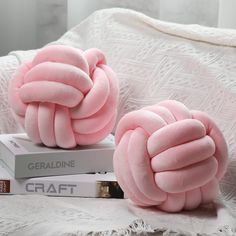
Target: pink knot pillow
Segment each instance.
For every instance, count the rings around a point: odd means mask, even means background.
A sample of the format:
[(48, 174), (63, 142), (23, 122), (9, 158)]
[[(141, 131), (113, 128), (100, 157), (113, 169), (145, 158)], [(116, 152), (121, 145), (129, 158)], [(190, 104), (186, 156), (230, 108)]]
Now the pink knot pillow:
[(67, 46), (60, 46), (49, 46), (42, 49), (31, 62), (23, 64), (16, 72), (10, 82), (9, 89), (9, 103), (30, 138), (36, 143), (43, 143), (47, 146), (58, 146), (64, 148), (70, 148), (78, 145), (86, 145), (95, 143), (101, 140), (110, 133), (114, 126), (117, 113), (118, 93), (119, 95), (118, 82), (111, 68), (106, 65), (106, 60), (104, 54), (99, 50), (94, 48), (84, 51)]
[(216, 198), (219, 188), (219, 181), (223, 176), (226, 170), (227, 164), (227, 146), (224, 138), (221, 132), (212, 119), (205, 113), (198, 111), (189, 110), (182, 103), (171, 100), (167, 100), (153, 106), (146, 107), (140, 110), (134, 111), (127, 114), (122, 118), (118, 124), (115, 137), (117, 146), (114, 155), (114, 170), (119, 183), (126, 194), (135, 204), (142, 206), (157, 206), (164, 211), (173, 212), (177, 212), (183, 209), (191, 210), (202, 204), (210, 202)]

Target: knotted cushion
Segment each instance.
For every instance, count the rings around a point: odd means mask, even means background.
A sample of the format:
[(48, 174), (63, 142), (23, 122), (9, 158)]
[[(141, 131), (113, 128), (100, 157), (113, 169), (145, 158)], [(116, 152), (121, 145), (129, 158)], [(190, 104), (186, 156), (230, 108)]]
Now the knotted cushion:
[(120, 185), (128, 197), (135, 203), (142, 206), (150, 206), (154, 205), (165, 211), (176, 212), (185, 209), (193, 209), (197, 207), (201, 204), (211, 202), (217, 196), (219, 187), (219, 181), (223, 176), (226, 170), (227, 162), (227, 146), (224, 138), (220, 130), (211, 118), (203, 112), (190, 110), (182, 103), (172, 100), (166, 100), (156, 105), (150, 106), (128, 113), (122, 118), (118, 124), (115, 137), (117, 147), (114, 154), (114, 170)]
[(84, 51), (66, 46), (53, 45), (42, 49), (31, 62), (23, 64), (16, 72), (10, 82), (9, 89), (9, 103), (30, 138), (36, 143), (43, 143), (48, 146), (59, 146), (63, 148), (70, 148), (78, 145), (86, 145), (95, 143), (101, 140), (110, 133), (114, 126), (117, 113), (118, 93), (118, 83), (113, 71), (110, 67), (106, 65), (106, 60), (104, 54), (99, 50), (94, 48)]

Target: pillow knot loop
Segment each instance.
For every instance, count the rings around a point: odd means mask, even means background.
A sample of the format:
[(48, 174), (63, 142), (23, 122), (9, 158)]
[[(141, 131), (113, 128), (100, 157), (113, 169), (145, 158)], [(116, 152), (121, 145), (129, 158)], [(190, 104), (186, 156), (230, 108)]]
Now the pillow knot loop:
[(125, 115), (118, 124), (116, 132), (116, 143), (117, 147), (114, 156), (114, 169), (119, 183), (124, 191), (130, 199), (138, 205), (147, 206), (157, 206), (161, 209), (166, 211), (175, 212), (185, 209), (193, 209), (201, 204), (210, 202), (216, 198), (219, 188), (219, 182), (226, 170), (228, 152), (225, 140), (221, 132), (213, 120), (205, 113), (198, 111), (189, 110), (184, 104), (173, 100), (165, 100), (156, 105), (145, 107), (143, 109), (131, 112)]
[(22, 65), (18, 69), (10, 82), (9, 89), (9, 103), (30, 138), (36, 143), (43, 143), (49, 147), (58, 146), (64, 148), (71, 148), (77, 145), (86, 145), (93, 144), (101, 140), (110, 133), (114, 126), (116, 118), (119, 91), (118, 82), (112, 69), (106, 65), (106, 60), (103, 52), (95, 48), (89, 49), (85, 51), (67, 46), (56, 45), (46, 47), (39, 51), (33, 60)]

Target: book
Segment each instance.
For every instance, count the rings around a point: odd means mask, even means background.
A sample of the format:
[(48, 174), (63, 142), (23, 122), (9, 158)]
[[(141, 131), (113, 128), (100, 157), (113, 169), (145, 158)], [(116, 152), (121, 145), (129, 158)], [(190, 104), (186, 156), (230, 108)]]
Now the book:
[(42, 177), (23, 179), (14, 179), (3, 166), (0, 161), (0, 194), (35, 194), (51, 196), (78, 197), (108, 198), (124, 198), (124, 195), (116, 180), (116, 178), (113, 172), (102, 174), (97, 173), (93, 174), (86, 174), (70, 175), (58, 176)]
[(15, 178), (23, 178), (44, 176), (67, 175), (87, 173), (106, 172), (113, 172), (113, 155), (115, 147), (114, 136), (110, 135), (99, 143), (93, 145), (81, 146), (72, 149), (50, 148), (43, 145), (34, 144), (27, 136), (28, 135), (24, 134), (4, 134), (0, 135), (0, 160), (2, 160), (9, 173)]

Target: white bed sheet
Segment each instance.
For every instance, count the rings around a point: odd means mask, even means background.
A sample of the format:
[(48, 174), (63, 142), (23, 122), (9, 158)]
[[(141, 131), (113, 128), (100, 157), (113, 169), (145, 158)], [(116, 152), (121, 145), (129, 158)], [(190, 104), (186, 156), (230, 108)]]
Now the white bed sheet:
[(49, 197), (33, 195), (31, 196), (0, 196), (0, 235), (19, 236), (61, 236), (94, 235), (156, 235), (169, 235), (173, 236), (178, 235), (223, 235), (232, 236), (236, 234), (236, 220), (229, 212), (225, 206), (219, 203), (206, 206), (190, 212), (184, 212), (176, 214), (171, 214), (159, 211), (155, 208), (141, 208), (134, 205), (126, 199), (102, 199)]

